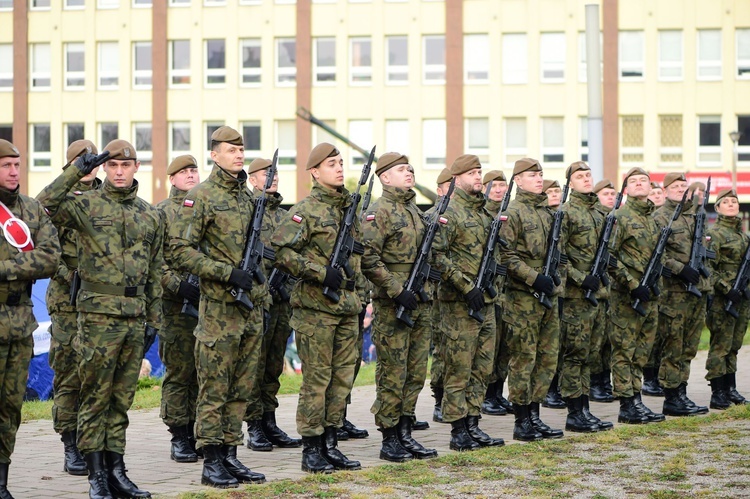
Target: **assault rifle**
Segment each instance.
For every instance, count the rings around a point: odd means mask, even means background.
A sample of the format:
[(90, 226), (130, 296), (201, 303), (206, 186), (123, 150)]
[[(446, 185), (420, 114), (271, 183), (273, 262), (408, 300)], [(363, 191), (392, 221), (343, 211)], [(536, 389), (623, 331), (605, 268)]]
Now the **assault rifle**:
[[(681, 200), (676, 207), (672, 217), (667, 226), (661, 229), (659, 238), (640, 281), (638, 285), (646, 287), (656, 296), (660, 296), (660, 291), (657, 284), (659, 276), (672, 277), (672, 271), (662, 265), (661, 261), (668, 239), (672, 232), (671, 225), (679, 216), (682, 210), (687, 194), (687, 189)], [(646, 316), (646, 311), (639, 299), (635, 299), (631, 307), (642, 316)]]
[[(274, 260), (274, 251), (264, 246), (261, 240), (262, 223), (267, 203), (266, 192), (272, 185), (275, 177), (278, 157), (278, 148), (274, 154), (271, 165), (266, 172), (266, 179), (261, 195), (256, 198), (254, 204), (254, 215), (253, 220), (249, 228), (240, 268), (251, 275), (259, 285), (266, 281), (262, 268), (262, 258)], [(234, 300), (251, 311), (254, 307), (245, 290), (239, 287), (235, 287), (231, 291)]]
[[(186, 298), (183, 298), (183, 305), (180, 313), (187, 316), (192, 317), (197, 319), (199, 317), (199, 313), (196, 305)], [(196, 287), (199, 287), (199, 277), (194, 274), (188, 274), (187, 279), (186, 278), (187, 283)]]
[[(439, 200), (435, 210), (426, 229), (420, 245), (419, 252), (412, 267), (404, 288), (411, 292), (423, 302), (427, 302), (429, 299), (424, 290), (424, 285), (427, 280), (439, 281), (439, 274), (430, 267), (428, 260), (430, 255), (430, 251), (440, 223), (440, 218), (447, 208), (455, 186), (455, 178), (453, 178), (446, 194)], [(409, 312), (403, 305), (398, 305), (396, 313), (396, 318), (410, 327), (415, 326), (410, 317)]]
[[(362, 173), (355, 190), (351, 195), (351, 202), (344, 215), (342, 223), (339, 229), (333, 251), (329, 261), (331, 266), (336, 270), (343, 269), (346, 277), (350, 279), (354, 276), (354, 272), (349, 263), (349, 259), (353, 253), (360, 254), (364, 254), (364, 248), (361, 243), (355, 241), (351, 234), (354, 224), (358, 205), (361, 199), (360, 190), (362, 185), (367, 182), (374, 159), (375, 151), (375, 146), (371, 151), (368, 159), (363, 168)], [(325, 286), (322, 293), (337, 304), (340, 299), (339, 294), (328, 286)]]
[(363, 198), (362, 197), (362, 202), (359, 213), (360, 221), (363, 214), (365, 213), (369, 206), (371, 199), (374, 182), (375, 175), (374, 174), (370, 176), (369, 184), (366, 192)]
[[(617, 267), (617, 260), (609, 253), (609, 243), (612, 231), (616, 221), (615, 212), (620, 206), (623, 198), (626, 182), (623, 182), (621, 190), (617, 195), (614, 206), (610, 213), (606, 217), (599, 238), (594, 261), (591, 268), (590, 274), (599, 279), (604, 286), (609, 286), (610, 282), (607, 271), (609, 267)], [(598, 306), (598, 302), (591, 290), (587, 290), (584, 297), (594, 306)]]
[[(559, 243), (564, 215), (562, 208), (567, 199), (570, 181), (569, 175), (563, 189), (561, 201), (557, 211), (553, 214), (553, 221), (550, 230), (547, 243), (547, 252), (545, 256), (544, 265), (542, 269), (542, 275), (552, 278), (555, 286), (559, 286), (562, 282), (558, 272), (559, 265), (567, 263), (567, 256), (561, 253), (559, 247)], [(535, 292), (533, 295), (538, 297), (539, 301), (545, 308), (550, 309), (553, 305), (545, 293), (539, 293)]]
[[(706, 225), (706, 209), (710, 195), (711, 177), (708, 178), (703, 201), (697, 211), (695, 217), (695, 227), (688, 266), (696, 270), (705, 278), (710, 277), (710, 271), (705, 265), (705, 259), (716, 259), (716, 253), (708, 248), (704, 245), (704, 236)], [(688, 292), (700, 298), (702, 294), (696, 285), (689, 283), (686, 286)]]
[(291, 276), (277, 268), (273, 268), (268, 280), (269, 288), (272, 294), (276, 295), (284, 302), (289, 302), (290, 296), (285, 287)]
[[(750, 243), (749, 243), (744, 255), (742, 263), (738, 270), (732, 289), (740, 293), (746, 299), (750, 299), (750, 292), (747, 287), (750, 283)], [(727, 300), (724, 310), (737, 320), (740, 317), (733, 301)]]

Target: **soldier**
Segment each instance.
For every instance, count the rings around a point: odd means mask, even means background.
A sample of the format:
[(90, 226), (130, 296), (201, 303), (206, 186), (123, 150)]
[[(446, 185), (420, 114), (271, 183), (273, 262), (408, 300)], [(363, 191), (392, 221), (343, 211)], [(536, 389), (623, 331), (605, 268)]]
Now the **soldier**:
[(650, 182), (650, 191), (648, 197), (654, 204), (656, 208), (660, 207), (665, 203), (665, 199), (664, 190), (661, 185), (657, 182)]
[(14, 144), (0, 138), (0, 222), (3, 226), (3, 237), (0, 242), (0, 337), (0, 426), (3, 430), (0, 434), (0, 497), (13, 499), (7, 488), (10, 459), (15, 446), (16, 434), (21, 420), (22, 404), (28, 378), (28, 369), (33, 353), (33, 333), (38, 325), (33, 314), (31, 298), (31, 288), (34, 280), (52, 276), (56, 271), (61, 251), (56, 230), (39, 202), (20, 193), (20, 154)]
[[(745, 290), (734, 290), (735, 281), (740, 266), (746, 253), (750, 239), (742, 232), (742, 219), (739, 215), (740, 206), (735, 190), (724, 190), (718, 193), (715, 208), (719, 216), (717, 222), (707, 233), (712, 248), (716, 253), (716, 259), (712, 261), (714, 286), (714, 298), (708, 312), (707, 325), (710, 332), (710, 346), (706, 364), (706, 379), (710, 381), (712, 394), (710, 402), (710, 408), (723, 410), (734, 404), (742, 405), (749, 403), (736, 389), (737, 354), (742, 345), (750, 315), (750, 302), (744, 295)], [(730, 299), (737, 312), (737, 318), (724, 310)]]
[[(383, 442), (380, 454), (381, 459), (396, 462), (437, 457), (437, 450), (425, 448), (412, 437), (412, 425), (417, 399), (424, 385), (429, 351), (431, 322), (429, 302), (421, 302), (414, 293), (404, 288), (412, 268), (412, 263), (416, 260), (425, 231), (421, 213), (414, 201), (416, 194), (412, 188), (415, 182), (413, 167), (408, 163), (408, 157), (396, 152), (388, 152), (379, 157), (376, 173), (383, 187), (383, 195), (368, 208), (363, 223), (363, 241), (365, 252), (362, 258), (362, 272), (375, 286), (373, 330), (372, 338), (377, 350), (376, 399), (371, 410), (375, 416), (375, 421), (383, 435)], [(403, 306), (415, 323), (411, 328), (396, 317), (397, 306)]]
[[(263, 328), (263, 311), (268, 295), (267, 286), (256, 283), (252, 275), (240, 267), (248, 230), (253, 219), (254, 207), (244, 168), (244, 151), (242, 135), (230, 127), (222, 126), (211, 135), (211, 156), (214, 166), (207, 180), (189, 191), (183, 201), (179, 214), (169, 230), (170, 265), (200, 277), (200, 313), (195, 333), (195, 356), (198, 384), (196, 433), (197, 445), (204, 455), (201, 483), (218, 488), (238, 487), (238, 483), (259, 483), (265, 480), (265, 475), (251, 471), (237, 459), (237, 446), (242, 444), (242, 421), (255, 382)], [(238, 288), (244, 290), (253, 305), (252, 311), (237, 302), (231, 292)]]
[[(282, 290), (276, 290), (272, 295), (273, 303), (270, 308), (267, 329), (263, 336), (258, 364), (257, 381), (254, 385), (244, 417), (248, 427), (247, 447), (255, 451), (271, 451), (273, 445), (282, 448), (295, 448), (301, 445), (301, 439), (292, 438), (276, 425), (275, 411), (279, 405), (277, 395), (280, 388), (279, 378), (283, 371), (285, 350), (291, 331), (289, 320), (291, 316), (291, 307), (288, 300), (291, 287), (289, 283), (282, 283)], [(269, 247), (271, 235), (288, 212), (280, 206), (283, 200), (278, 191), (278, 173), (266, 191), (267, 204), (265, 210), (261, 235), (262, 242)], [(272, 163), (269, 159), (256, 158), (248, 166), (248, 179), (253, 188), (253, 197), (261, 196), (268, 172)], [(264, 271), (269, 278), (274, 269), (271, 260), (266, 260)]]
[[(359, 461), (349, 460), (338, 448), (337, 428), (342, 426), (347, 397), (352, 387), (357, 354), (358, 316), (363, 307), (353, 279), (346, 279), (341, 271), (330, 264), (340, 224), (346, 211), (352, 200), (344, 185), (344, 169), (342, 156), (333, 144), (320, 143), (311, 151), (306, 167), (311, 174), (313, 186), (310, 195), (294, 206), (272, 235), (271, 242), (276, 255), (276, 267), (299, 278), (292, 291), (291, 299), (292, 315), (290, 324), (296, 333), (298, 351), (303, 367), (303, 378), (297, 411), (297, 429), (303, 440), (302, 471), (330, 473), (334, 469), (356, 470), (361, 468)], [(360, 256), (354, 253), (348, 262), (355, 273), (360, 271)], [(360, 234), (360, 222), (355, 216), (351, 235), (358, 241)], [(323, 294), (324, 287), (339, 295), (337, 302)]]
[[(163, 326), (159, 332), (159, 355), (166, 369), (162, 383), (162, 395), (160, 416), (172, 435), (170, 457), (177, 462), (195, 462), (199, 459), (195, 449), (194, 431), (198, 385), (195, 363), (195, 338), (193, 334), (198, 321), (197, 317), (182, 311), (197, 310), (201, 292), (197, 285), (190, 282), (186, 274), (173, 268), (165, 261), (161, 280), (163, 291)], [(165, 226), (165, 235), (176, 221), (187, 192), (200, 182), (197, 160), (192, 155), (183, 155), (175, 158), (166, 169), (171, 186), (169, 198), (156, 205), (161, 212)], [(169, 239), (165, 237), (163, 250), (167, 255)], [(186, 310), (186, 300), (189, 306)]]
[(547, 194), (548, 198), (548, 203), (551, 208), (556, 209), (560, 206), (561, 201), (562, 197), (562, 190), (560, 184), (557, 180), (543, 180), (543, 192)]
[(688, 197), (692, 198), (695, 200), (694, 204), (702, 204), (703, 202), (706, 189), (706, 185), (701, 182), (697, 181), (690, 184), (688, 188), (689, 193)]
[[(618, 265), (612, 272), (612, 286), (610, 292), (610, 340), (612, 347), (611, 367), (614, 381), (614, 396), (620, 400), (619, 422), (630, 424), (664, 421), (664, 415), (653, 412), (642, 403), (640, 395), (642, 373), (656, 334), (658, 315), (658, 300), (639, 282), (660, 235), (652, 214), (655, 206), (647, 198), (651, 188), (649, 173), (635, 166), (628, 171), (625, 178), (628, 201), (618, 210), (615, 234), (611, 241), (611, 254), (618, 260)], [(647, 314), (643, 317), (633, 309), (632, 304), (634, 299), (639, 299)]]
[(571, 164), (566, 171), (566, 176), (569, 180), (571, 189), (570, 201), (563, 206), (564, 216), (562, 233), (563, 247), (562, 251), (568, 258), (565, 298), (560, 325), (563, 356), (560, 388), (568, 409), (566, 429), (575, 432), (590, 432), (614, 428), (611, 422), (603, 421), (590, 413), (589, 407), (590, 371), (593, 358), (592, 351), (599, 353), (602, 335), (595, 335), (598, 308), (606, 306), (600, 302), (595, 307), (585, 297), (587, 291), (597, 300), (604, 300), (608, 295), (608, 289), (601, 286), (600, 278), (590, 273), (596, 256), (599, 238), (604, 222), (604, 215), (595, 208), (599, 197), (593, 193), (593, 182), (589, 166), (581, 160)]
[[(711, 286), (706, 278), (702, 278), (698, 270), (688, 265), (690, 257), (695, 227), (696, 204), (689, 198), (685, 203), (679, 217), (672, 223), (672, 233), (667, 242), (664, 257), (664, 264), (673, 274), (663, 278), (662, 296), (660, 300), (657, 333), (657, 338), (663, 342), (658, 381), (664, 392), (663, 414), (674, 416), (686, 416), (709, 412), (706, 406), (698, 406), (689, 399), (686, 393), (691, 361), (695, 357), (705, 321), (706, 307), (706, 297), (688, 292), (687, 285), (692, 284), (702, 293), (708, 294)], [(664, 205), (655, 212), (654, 218), (659, 227), (665, 227), (671, 219), (674, 211), (688, 187), (685, 175), (681, 173), (670, 173), (665, 176), (664, 187), (666, 198)]]
[[(47, 288), (46, 302), (52, 325), (49, 329), (51, 336), (49, 354), (49, 363), (54, 372), (53, 385), (53, 428), (59, 433), (64, 444), (64, 463), (63, 470), (72, 475), (87, 475), (86, 464), (76, 445), (80, 381), (78, 374), (78, 356), (72, 344), (77, 328), (77, 315), (75, 304), (71, 304), (71, 286), (77, 271), (77, 236), (75, 231), (59, 225), (58, 236), (63, 255), (57, 269)], [(70, 144), (66, 153), (67, 162), (63, 168), (68, 168), (76, 158), (85, 153), (97, 154), (96, 146), (89, 140), (77, 140)], [(98, 187), (102, 182), (96, 178), (98, 166), (73, 187), (73, 191), (84, 192)]]
[[(109, 157), (85, 154), (74, 162), (76, 168), (68, 168), (39, 194), (38, 198), (52, 215), (53, 221), (78, 232), (78, 270), (81, 280), (76, 306), (78, 313), (77, 349), (79, 354), (80, 404), (78, 415), (78, 446), (87, 463), (91, 496), (151, 497), (147, 491), (139, 489), (127, 476), (123, 459), (128, 423), (127, 411), (132, 405), (143, 356), (155, 339), (162, 318), (161, 287), (163, 228), (158, 210), (137, 196), (138, 184), (134, 177), (140, 166), (134, 146), (118, 138), (105, 147)], [(100, 189), (70, 193), (70, 189), (104, 160), (106, 179)]]
[[(484, 208), (485, 199), (482, 193), (481, 164), (476, 155), (458, 156), (451, 166), (451, 172), (456, 179), (454, 195), (441, 221), (446, 221), (438, 232), (434, 243), (436, 268), (443, 274), (438, 291), (440, 312), (443, 320), (444, 395), (442, 408), (443, 420), (452, 424), (450, 448), (457, 451), (473, 450), (480, 447), (505, 445), (503, 440), (492, 438), (478, 427), (480, 414), (488, 380), (492, 373), (496, 331), (494, 306), (490, 297), (475, 285), (492, 217)], [(469, 308), (484, 316), (482, 323), (469, 315)]]
[[(548, 247), (548, 236), (553, 220), (552, 210), (548, 207), (548, 197), (543, 191), (543, 173), (541, 164), (536, 159), (524, 158), (515, 162), (513, 174), (518, 190), (507, 211), (507, 220), (502, 227), (501, 236), (510, 245), (500, 248), (503, 264), (507, 265), (508, 273), (506, 278), (505, 305), (503, 316), (504, 326), (509, 335), (510, 354), (508, 383), (509, 387), (509, 399), (513, 404), (515, 419), (513, 438), (517, 440), (530, 441), (546, 438), (561, 438), (564, 431), (549, 427), (539, 418), (539, 406), (550, 386), (557, 364), (559, 344), (559, 321), (557, 296), (562, 290), (562, 286), (555, 286), (554, 279), (541, 273)], [(550, 297), (551, 308), (547, 309), (540, 302), (538, 297), (541, 292)]]

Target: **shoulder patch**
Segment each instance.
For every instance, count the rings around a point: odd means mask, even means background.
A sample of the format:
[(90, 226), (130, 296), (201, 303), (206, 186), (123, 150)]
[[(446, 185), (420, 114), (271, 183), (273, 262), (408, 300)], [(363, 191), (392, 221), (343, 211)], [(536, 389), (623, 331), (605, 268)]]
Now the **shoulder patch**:
[(81, 191), (77, 190), (78, 191), (74, 191), (74, 195), (75, 195), (79, 196), (83, 194)]
[(296, 214), (292, 216), (292, 220), (295, 222), (299, 224), (302, 222), (303, 218), (298, 214)]
[(191, 207), (194, 205), (194, 200), (186, 199), (185, 199), (182, 206)]
[(375, 213), (371, 212), (366, 214), (365, 220), (369, 222), (370, 221), (374, 221), (376, 217)]
[(706, 241), (709, 242), (713, 239), (712, 238), (710, 235), (706, 235), (705, 238)]
[(439, 222), (444, 225), (448, 223), (448, 219), (446, 217), (442, 216), (439, 217)]
[(508, 217), (507, 215), (501, 215), (500, 217), (500, 221), (504, 222), (507, 221)]

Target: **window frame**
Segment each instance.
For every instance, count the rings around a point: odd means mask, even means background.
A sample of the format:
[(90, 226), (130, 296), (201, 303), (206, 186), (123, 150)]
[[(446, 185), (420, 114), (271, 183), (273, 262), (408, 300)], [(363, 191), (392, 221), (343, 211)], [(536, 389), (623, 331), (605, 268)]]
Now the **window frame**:
[[(523, 85), (528, 84), (529, 80), (528, 47), (528, 35), (525, 33), (503, 33), (501, 38), (502, 56), (502, 85)], [(512, 59), (508, 54), (517, 54), (513, 49), (520, 48), (522, 44), (523, 50), (522, 56), (517, 60)], [(513, 41), (520, 44), (518, 47), (510, 46)], [(516, 67), (510, 67), (516, 63), (521, 63)]]
[[(540, 119), (539, 134), (540, 154), (542, 163), (547, 167), (560, 167), (564, 166), (565, 160), (565, 116), (542, 116)], [(544, 131), (545, 127), (545, 121), (552, 120), (559, 121), (562, 141), (561, 139), (562, 144), (558, 146), (547, 146), (545, 143), (545, 135)], [(548, 159), (548, 156), (561, 156), (561, 160)]]
[[(372, 62), (373, 48), (372, 37), (368, 36), (357, 36), (353, 37), (349, 37), (349, 86), (371, 86), (373, 74), (372, 69)], [(369, 46), (369, 65), (355, 65), (355, 53), (354, 46), (358, 43), (364, 43)]]
[[(134, 41), (132, 44), (132, 59), (133, 63), (132, 72), (132, 79), (131, 83), (134, 90), (148, 90), (152, 89), (153, 83), (153, 61), (152, 48), (153, 46), (151, 41)], [(137, 69), (138, 61), (138, 48), (144, 48), (144, 46), (148, 45), (150, 63), (151, 61), (150, 69)], [(138, 79), (143, 79), (149, 82), (147, 83), (138, 83)]]
[[(439, 85), (444, 85), (446, 82), (446, 74), (447, 68), (446, 61), (445, 34), (429, 34), (427, 35), (422, 35), (422, 84), (426, 86)], [(443, 57), (443, 64), (428, 64), (427, 59), (427, 49), (428, 41), (442, 39), (443, 45), (443, 49), (442, 53)], [(442, 73), (442, 78), (428, 78), (428, 74), (433, 73), (439, 74)]]
[[(539, 44), (539, 73), (540, 83), (564, 83), (566, 78), (566, 51), (567, 45), (565, 32), (544, 32), (540, 33)], [(561, 46), (562, 54), (562, 61), (545, 61), (545, 48), (548, 49)], [(562, 72), (562, 76), (545, 76), (545, 72), (551, 72), (549, 71)]]
[[(620, 30), (618, 33), (618, 80), (622, 82), (637, 82), (644, 81), (646, 76), (645, 49), (645, 36), (643, 30)], [(623, 47), (624, 42), (622, 38), (626, 38), (632, 35), (638, 35), (640, 46), (640, 60), (632, 62), (630, 61), (623, 61), (622, 57), (624, 52)], [(640, 75), (623, 75), (624, 71), (629, 70), (631, 71), (640, 69)]]
[[(722, 81), (723, 61), (723, 54), (722, 50), (723, 40), (723, 34), (721, 29), (698, 29), (696, 32), (696, 81)], [(714, 34), (718, 33), (719, 39), (719, 43), (718, 60), (701, 61), (701, 34)], [(718, 74), (714, 75), (701, 75), (701, 70), (705, 70), (708, 69), (718, 69)]]
[(2, 43), (0, 46), (4, 48), (8, 51), (8, 57), (4, 57), (0, 60), (8, 61), (10, 71), (0, 72), (0, 81), (6, 80), (10, 83), (7, 85), (0, 86), (0, 92), (13, 92), (13, 82), (14, 78), (13, 76), (14, 62), (13, 43)]
[[(262, 40), (258, 37), (251, 37), (249, 38), (241, 38), (239, 41), (239, 86), (243, 88), (256, 88), (262, 86)], [(260, 54), (258, 67), (244, 67), (244, 51), (246, 47), (251, 48), (257, 48)], [(252, 78), (257, 77), (257, 81), (244, 82), (245, 77)]]
[[(29, 123), (29, 135), (28, 139), (29, 143), (29, 159), (28, 163), (30, 172), (46, 172), (51, 170), (52, 160), (51, 156), (52, 142), (52, 130), (51, 123)], [(44, 151), (37, 151), (36, 148), (37, 144), (35, 132), (37, 127), (43, 127), (46, 126), (48, 130), (48, 149)], [(39, 161), (43, 164), (38, 164)]]
[[(318, 86), (333, 86), (337, 83), (336, 78), (337, 74), (336, 67), (336, 39), (333, 35), (332, 37), (313, 37), (313, 56), (312, 60), (313, 64), (313, 85)], [(333, 66), (325, 66), (319, 64), (319, 42), (333, 42), (333, 50), (334, 62)], [(331, 75), (333, 79), (325, 80), (320, 80), (320, 76), (326, 76)]]
[[(189, 88), (192, 83), (192, 64), (191, 64), (192, 48), (191, 39), (174, 39), (169, 41), (168, 59), (169, 77), (169, 88), (179, 89), (180, 88)], [(174, 44), (178, 42), (186, 43), (188, 48), (188, 65), (187, 69), (175, 69), (175, 48)], [(182, 79), (187, 78), (188, 82), (175, 83), (175, 78), (179, 78)]]
[[(441, 170), (446, 167), (447, 151), (446, 120), (443, 118), (428, 118), (421, 121), (421, 132), (422, 136), (421, 145), (421, 150), (422, 168), (425, 170)], [(436, 144), (442, 144), (442, 149), (441, 156), (433, 156), (430, 146)], [(436, 129), (428, 136), (427, 123), (433, 123)], [(439, 136), (441, 140), (435, 140), (434, 136)]]
[[(386, 48), (384, 56), (385, 74), (385, 84), (388, 86), (405, 86), (409, 84), (409, 39), (408, 35), (389, 35), (385, 37), (385, 48)], [(406, 49), (406, 64), (402, 65), (395, 65), (390, 64), (390, 43), (395, 40), (401, 40), (403, 39)], [(398, 79), (393, 79), (393, 76), (397, 76), (399, 75), (403, 75), (406, 77), (402, 80)]]
[[(698, 115), (696, 122), (696, 159), (695, 163), (697, 167), (721, 167), (722, 165), (722, 124), (720, 115)], [(701, 125), (704, 124), (719, 124), (719, 144), (705, 146), (701, 144)], [(717, 160), (701, 160), (701, 154), (718, 155)]]
[[(280, 87), (295, 87), (297, 79), (297, 66), (296, 68), (297, 59), (296, 52), (297, 54), (296, 39), (292, 37), (276, 37), (274, 40), (274, 47), (275, 51), (274, 58), (274, 76), (275, 86)], [(281, 45), (292, 42), (294, 44), (294, 66), (281, 67), (279, 58), (281, 54)]]
[[(115, 41), (99, 41), (97, 44), (97, 89), (104, 91), (115, 91), (119, 89), (120, 73), (120, 65), (119, 42)], [(110, 54), (104, 54), (102, 52), (105, 47), (113, 47), (116, 55), (117, 70), (107, 71), (102, 69), (103, 55), (113, 56)], [(101, 84), (104, 77), (109, 79), (116, 78), (116, 84), (105, 85)]]
[[(735, 32), (735, 78), (738, 80), (750, 80), (750, 28), (744, 28), (740, 29), (738, 28)], [(740, 59), (740, 34), (744, 34), (747, 38), (748, 52), (748, 59)], [(740, 73), (741, 70), (745, 72)]]
[[(503, 163), (506, 168), (513, 167), (516, 160), (524, 157), (528, 157), (528, 118), (524, 117), (505, 117), (503, 120), (503, 148), (504, 152)], [(508, 125), (510, 121), (523, 124), (524, 147), (512, 147), (508, 145), (509, 131)]]
[[(221, 88), (225, 88), (227, 84), (227, 62), (226, 57), (227, 53), (226, 48), (226, 40), (222, 38), (212, 38), (208, 39), (204, 39), (203, 48), (203, 68), (204, 72), (203, 87), (207, 89)], [(213, 42), (221, 42), (223, 50), (223, 68), (209, 68), (209, 43)], [(221, 78), (221, 81), (209, 81), (210, 78)]]
[[(490, 77), (491, 60), (490, 53), (490, 41), (489, 34), (485, 33), (467, 33), (463, 35), (463, 46), (464, 53), (463, 62), (463, 80), (465, 85), (475, 85), (488, 84)], [(466, 63), (471, 59), (471, 55), (478, 53), (477, 46), (469, 42), (469, 40), (481, 40), (483, 39), (485, 43), (486, 54), (486, 59), (478, 62), (473, 60), (471, 64)], [(483, 74), (486, 76), (471, 77), (471, 73)]]
[[(52, 64), (51, 43), (32, 43), (29, 52), (29, 67), (30, 71), (29, 78), (29, 91), (37, 92), (42, 91), (51, 91), (52, 81)], [(46, 70), (39, 70), (36, 66), (40, 58), (36, 51), (46, 46), (47, 66), (48, 66)], [(39, 85), (35, 84), (35, 80), (47, 81), (46, 85)]]
[[(85, 44), (84, 42), (66, 42), (64, 45), (64, 61), (63, 59), (64, 70), (63, 89), (67, 91), (85, 91)], [(83, 58), (83, 68), (79, 71), (71, 71), (69, 68), (69, 57), (71, 53), (70, 46), (80, 46), (80, 51)], [(70, 80), (80, 80), (81, 81), (80, 85), (72, 85)]]

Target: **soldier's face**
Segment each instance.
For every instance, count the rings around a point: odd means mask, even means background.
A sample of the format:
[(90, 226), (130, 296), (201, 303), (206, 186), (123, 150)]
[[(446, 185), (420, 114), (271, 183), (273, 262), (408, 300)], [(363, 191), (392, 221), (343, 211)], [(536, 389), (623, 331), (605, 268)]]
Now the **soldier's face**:
[(182, 191), (188, 191), (200, 182), (199, 172), (197, 168), (184, 168), (170, 177), (170, 181), (173, 186)]
[(664, 188), (665, 194), (667, 199), (671, 201), (677, 202), (681, 201), (683, 195), (687, 189), (688, 185), (686, 181), (677, 180), (671, 183), (671, 184)]
[(593, 182), (592, 175), (590, 170), (580, 170), (575, 172), (571, 175), (570, 182), (570, 187), (575, 191), (581, 193), (587, 194), (593, 192)]
[(381, 179), (385, 185), (386, 185), (407, 190), (413, 187), (415, 183), (414, 171), (412, 166), (408, 164), (400, 164), (389, 169), (381, 175)]
[(545, 191), (548, 197), (548, 202), (549, 206), (555, 207), (560, 205), (562, 194), (561, 188), (557, 187), (552, 187)]
[(20, 178), (20, 158), (7, 156), (0, 158), (0, 187), (13, 191), (18, 187)]
[(646, 199), (651, 190), (650, 179), (647, 175), (639, 174), (628, 176), (626, 187), (628, 197), (632, 197), (642, 200)]
[(652, 188), (647, 198), (652, 201), (656, 207), (663, 205), (665, 200), (663, 188), (659, 187), (660, 188)]
[(515, 180), (516, 184), (523, 190), (536, 194), (541, 194), (543, 191), (543, 171), (527, 171), (516, 175)]
[(212, 160), (235, 177), (243, 170), (244, 162), (244, 148), (243, 146), (231, 144), (226, 142), (221, 142), (218, 147), (218, 150), (211, 150), (211, 156)]
[(704, 190), (700, 189), (695, 189), (694, 193), (693, 195), (697, 198), (697, 202), (700, 204), (704, 203), (703, 202), (704, 194)]
[(340, 154), (335, 156), (327, 158), (317, 167), (313, 168), (311, 171), (312, 176), (322, 185), (330, 189), (336, 189), (344, 185), (344, 177), (343, 160)]
[(118, 188), (127, 188), (132, 186), (135, 173), (137, 172), (140, 165), (140, 161), (130, 160), (118, 160), (110, 159), (104, 164), (104, 169), (108, 182)]
[[(262, 190), (265, 185), (267, 177), (268, 169), (264, 169), (253, 173), (249, 175), (248, 179), (251, 185), (255, 188)], [(274, 177), (272, 184), (267, 190), (266, 192), (272, 194), (278, 191), (279, 176), (277, 171)]]
[(611, 188), (603, 188), (597, 193), (600, 203), (604, 206), (611, 209), (615, 206), (616, 193), (615, 189)]
[(491, 201), (500, 202), (503, 198), (508, 189), (507, 182), (500, 180), (492, 181), (492, 186), (488, 196)]
[(482, 172), (481, 168), (475, 168), (456, 176), (456, 185), (469, 194), (476, 194), (482, 192)]
[[(448, 192), (450, 185), (450, 181), (439, 184), (438, 184), (437, 188), (437, 192), (438, 196), (445, 196)], [(453, 194), (451, 194), (452, 198)]]
[(740, 206), (737, 197), (729, 196), (722, 199), (716, 208), (719, 214), (730, 217), (737, 216), (739, 213)]

